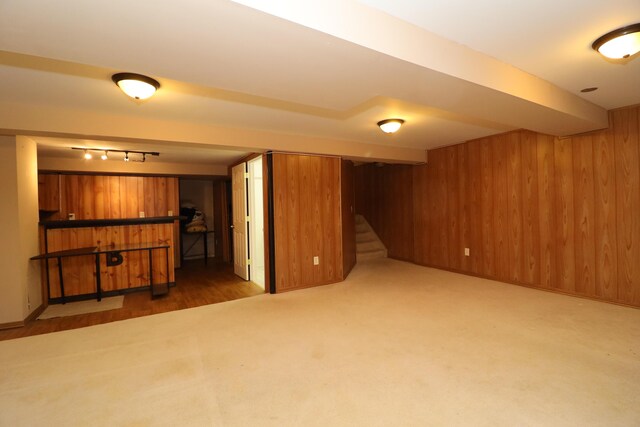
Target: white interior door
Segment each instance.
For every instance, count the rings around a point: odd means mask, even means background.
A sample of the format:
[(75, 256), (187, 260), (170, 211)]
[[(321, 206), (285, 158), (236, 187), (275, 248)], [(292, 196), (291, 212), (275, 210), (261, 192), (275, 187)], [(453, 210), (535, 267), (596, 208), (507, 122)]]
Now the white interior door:
[(250, 266), (250, 272), (251, 280), (263, 289), (265, 288), (264, 237), (264, 219), (262, 161), (262, 155), (248, 162), (249, 183), (248, 187), (249, 195), (248, 199), (249, 203), (249, 218)]
[(233, 231), (234, 261), (234, 273), (245, 280), (249, 280), (248, 250), (247, 233), (247, 194), (246, 171), (246, 162), (232, 168), (232, 201), (233, 219), (232, 223)]

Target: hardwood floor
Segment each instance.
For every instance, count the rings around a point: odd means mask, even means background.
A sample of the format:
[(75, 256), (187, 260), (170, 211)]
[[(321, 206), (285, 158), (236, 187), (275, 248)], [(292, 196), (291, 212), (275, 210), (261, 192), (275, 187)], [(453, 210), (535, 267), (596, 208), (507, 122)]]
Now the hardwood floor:
[(169, 295), (152, 300), (149, 292), (137, 292), (125, 295), (123, 307), (116, 310), (43, 320), (33, 320), (23, 327), (6, 330), (0, 330), (0, 340), (5, 340), (78, 328), (149, 315), (239, 299), (265, 293), (262, 289), (252, 282), (246, 282), (233, 274), (233, 265), (209, 259), (209, 264), (205, 266), (202, 260), (184, 261), (183, 267), (175, 271), (177, 286), (170, 289)]

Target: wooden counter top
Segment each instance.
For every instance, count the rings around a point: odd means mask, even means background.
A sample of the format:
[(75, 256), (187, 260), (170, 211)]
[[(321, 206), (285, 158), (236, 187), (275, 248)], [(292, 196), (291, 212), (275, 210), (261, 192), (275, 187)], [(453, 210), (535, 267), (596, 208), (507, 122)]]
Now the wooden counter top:
[(91, 227), (116, 226), (123, 225), (152, 224), (170, 223), (176, 220), (179, 220), (183, 217), (177, 216), (166, 216), (162, 217), (129, 218), (117, 219), (102, 219), (80, 220), (68, 220), (42, 221), (38, 224), (48, 229), (72, 228)]

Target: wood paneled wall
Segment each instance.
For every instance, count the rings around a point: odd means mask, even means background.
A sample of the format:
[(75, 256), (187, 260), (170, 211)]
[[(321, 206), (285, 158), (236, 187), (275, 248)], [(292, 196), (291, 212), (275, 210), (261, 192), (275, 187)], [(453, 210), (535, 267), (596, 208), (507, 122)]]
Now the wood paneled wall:
[[(500, 280), (532, 285), (551, 282), (551, 259), (549, 251), (553, 232), (548, 226), (552, 214), (554, 185), (550, 178), (553, 168), (553, 154), (554, 138), (525, 131), (519, 131), (481, 139), (458, 145), (430, 151), (429, 164), (417, 167), (414, 172), (414, 185), (417, 190), (414, 196), (416, 235), (414, 260), (418, 263), (471, 273)], [(470, 248), (470, 256), (465, 256), (464, 248)]]
[(144, 212), (146, 217), (155, 217), (168, 216), (168, 211), (173, 211), (174, 216), (179, 214), (178, 178), (172, 177), (122, 176), (92, 175), (70, 175), (62, 174), (60, 178), (60, 211), (49, 216), (47, 220), (66, 220), (69, 213), (75, 213), (76, 219), (105, 219), (138, 218), (140, 212)]
[[(69, 213), (75, 213), (75, 220), (90, 219), (111, 219), (138, 218), (141, 211), (145, 213), (145, 217), (160, 217), (167, 216), (170, 210), (175, 216), (179, 215), (179, 183), (177, 177), (130, 176), (71, 174), (42, 174), (45, 176), (59, 176), (59, 186), (38, 187), (50, 192), (54, 187), (59, 193), (59, 211), (47, 213), (46, 220), (67, 220)], [(180, 234), (179, 222), (175, 220), (174, 229), (174, 256), (176, 263), (176, 268), (180, 266)], [(39, 200), (50, 200), (53, 195), (39, 195)]]
[[(640, 307), (640, 107), (631, 107), (610, 112), (610, 129), (567, 138), (557, 138), (528, 131), (516, 131), (430, 151), (428, 165), (412, 167), (412, 179), (407, 177), (403, 166), (386, 166), (377, 170), (372, 166), (357, 167), (357, 210), (367, 218), (386, 244), (395, 225), (407, 220), (406, 208), (413, 207), (413, 219), (408, 221), (416, 230), (412, 249), (407, 241), (401, 252), (396, 251), (397, 243), (391, 240), (389, 253), (392, 257), (411, 260), (417, 263), (514, 283)], [(470, 248), (470, 256), (464, 256), (464, 247)]]
[[(151, 224), (54, 229), (48, 230), (48, 252), (94, 246), (120, 245), (140, 242), (170, 244), (173, 248), (173, 224)], [(122, 252), (123, 262), (120, 266), (106, 267), (106, 255), (101, 255), (101, 286), (104, 291), (119, 290), (140, 287), (149, 285), (149, 264), (147, 251), (135, 251), (131, 252)], [(95, 256), (91, 256), (69, 257), (63, 259), (63, 276), (66, 296), (96, 293), (95, 274)], [(169, 272), (166, 266), (166, 249), (153, 249), (153, 284), (160, 283), (174, 282), (174, 256), (169, 255)], [(57, 260), (52, 258), (49, 262), (51, 299), (60, 297)]]
[(366, 164), (355, 168), (356, 192), (356, 212), (363, 215), (374, 229), (387, 248), (389, 256), (393, 258), (412, 261), (413, 257), (414, 226), (413, 221), (413, 183), (412, 179), (413, 167), (408, 165), (388, 165)]
[(356, 263), (356, 241), (355, 218), (355, 187), (354, 164), (348, 160), (341, 160), (341, 199), (342, 221), (342, 228), (343, 274), (345, 279)]
[[(343, 280), (342, 228), (340, 194), (341, 190), (340, 174), (341, 170), (341, 162), (339, 158), (274, 153), (273, 161), (274, 221), (276, 291), (279, 292), (337, 282)], [(319, 256), (319, 265), (313, 265), (313, 256)]]

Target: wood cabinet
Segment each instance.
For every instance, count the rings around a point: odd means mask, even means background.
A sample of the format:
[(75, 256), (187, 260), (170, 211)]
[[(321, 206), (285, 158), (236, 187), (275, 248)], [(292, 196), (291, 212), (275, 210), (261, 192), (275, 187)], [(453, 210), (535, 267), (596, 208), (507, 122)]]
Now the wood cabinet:
[(38, 174), (38, 203), (40, 211), (52, 212), (56, 212), (60, 211), (60, 174)]

